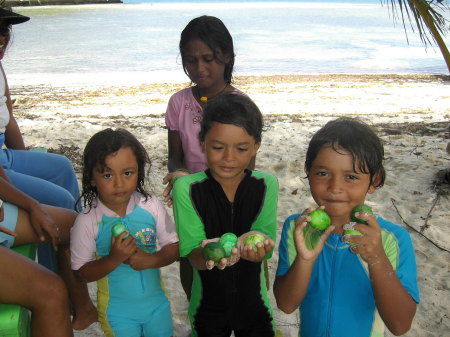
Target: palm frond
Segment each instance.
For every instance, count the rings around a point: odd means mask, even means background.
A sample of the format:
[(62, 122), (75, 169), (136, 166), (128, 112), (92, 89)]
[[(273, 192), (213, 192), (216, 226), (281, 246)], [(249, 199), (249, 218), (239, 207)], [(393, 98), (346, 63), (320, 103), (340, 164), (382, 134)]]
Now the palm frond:
[(430, 35), (436, 43), (434, 36), (430, 31), (425, 16), (432, 20), (432, 21), (441, 35), (446, 35), (449, 31), (448, 25), (449, 21), (445, 16), (445, 12), (450, 10), (450, 8), (446, 5), (444, 0), (379, 0), (383, 3), (390, 4), (394, 19), (399, 18), (399, 12), (406, 33), (406, 21), (410, 22), (412, 30), (415, 31), (415, 26), (417, 29), (420, 37), (425, 46), (431, 45)]

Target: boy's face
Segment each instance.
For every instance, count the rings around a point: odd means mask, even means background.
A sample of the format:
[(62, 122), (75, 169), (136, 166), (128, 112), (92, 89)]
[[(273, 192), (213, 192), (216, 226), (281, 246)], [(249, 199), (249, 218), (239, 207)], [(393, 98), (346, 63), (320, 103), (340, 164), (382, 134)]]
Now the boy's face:
[(202, 144), (202, 149), (206, 156), (209, 168), (213, 177), (223, 186), (223, 183), (229, 183), (233, 181), (239, 182), (243, 177), (244, 168), (247, 168), (251, 160), (256, 154), (260, 144), (255, 142), (254, 138), (248, 134), (244, 128), (229, 124), (213, 123), (212, 127), (208, 131)]
[(359, 204), (364, 204), (366, 193), (372, 193), (377, 189), (372, 185), (370, 185), (370, 175), (363, 173), (354, 171), (353, 166), (353, 157), (349, 152), (341, 148), (337, 148), (338, 153), (330, 146), (325, 146), (319, 152), (312, 164), (309, 174), (309, 183), (312, 196), (318, 205), (325, 206), (325, 210), (330, 216), (332, 220), (332, 224), (336, 226), (335, 232), (341, 233), (343, 224), (350, 222), (350, 214), (352, 209)]

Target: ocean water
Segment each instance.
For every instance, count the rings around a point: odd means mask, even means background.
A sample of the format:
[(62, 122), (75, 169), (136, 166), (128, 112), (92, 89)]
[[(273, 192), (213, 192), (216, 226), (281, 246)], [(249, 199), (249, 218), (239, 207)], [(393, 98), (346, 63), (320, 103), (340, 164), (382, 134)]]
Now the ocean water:
[[(54, 84), (127, 83), (181, 81), (188, 80), (182, 69), (178, 48), (180, 32), (192, 18), (205, 14), (220, 17), (233, 35), (236, 56), (235, 75), (306, 74), (335, 73), (422, 73), (447, 74), (448, 70), (438, 48), (434, 47), (425, 48), (419, 37), (407, 24), (405, 32), (401, 19), (395, 17), (390, 6), (381, 4), (379, 0), (342, 1), (283, 1), (279, 2), (259, 1), (226, 1), (190, 1), (140, 2), (128, 0), (122, 4), (66, 6), (16, 7), (15, 11), (31, 17), (31, 21), (14, 27), (12, 43), (3, 61), (10, 85), (44, 83)], [(446, 42), (450, 47), (450, 39), (447, 35)]]

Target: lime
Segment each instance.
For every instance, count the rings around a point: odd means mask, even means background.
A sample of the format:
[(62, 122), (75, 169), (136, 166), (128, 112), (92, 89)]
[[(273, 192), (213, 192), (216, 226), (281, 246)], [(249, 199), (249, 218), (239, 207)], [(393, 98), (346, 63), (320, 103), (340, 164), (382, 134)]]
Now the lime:
[[(121, 223), (118, 223), (114, 225), (111, 230), (112, 234), (116, 237), (120, 236), (120, 234), (127, 230), (126, 226), (125, 225)], [(131, 234), (128, 233), (122, 238), (125, 239)]]
[[(349, 229), (344, 231), (344, 235), (351, 235), (358, 236), (362, 236), (363, 234), (358, 231), (354, 230), (351, 230)], [(349, 244), (347, 245), (353, 246), (356, 244), (354, 243), (346, 242)]]
[(203, 249), (203, 256), (207, 261), (211, 260), (217, 263), (223, 258), (225, 257), (225, 251), (221, 244), (218, 242), (209, 242)]
[(362, 212), (370, 214), (373, 214), (373, 211), (371, 207), (364, 204), (360, 204), (353, 208), (352, 212), (351, 210), (351, 215), (350, 217), (352, 222), (355, 222), (368, 225), (367, 221), (366, 221), (355, 216), (355, 213)]
[(329, 215), (322, 209), (317, 209), (308, 214), (308, 215), (312, 219), (308, 222), (312, 227), (318, 230), (324, 230), (328, 228), (331, 224), (331, 219)]
[(257, 248), (256, 244), (260, 242), (264, 246), (265, 237), (261, 235), (256, 233), (254, 234), (248, 235), (244, 241), (244, 246), (252, 245), (254, 251), (257, 252)]
[(224, 233), (220, 238), (219, 242), (223, 247), (225, 251), (226, 257), (229, 257), (231, 254), (231, 250), (236, 247), (238, 240), (237, 236), (233, 233)]

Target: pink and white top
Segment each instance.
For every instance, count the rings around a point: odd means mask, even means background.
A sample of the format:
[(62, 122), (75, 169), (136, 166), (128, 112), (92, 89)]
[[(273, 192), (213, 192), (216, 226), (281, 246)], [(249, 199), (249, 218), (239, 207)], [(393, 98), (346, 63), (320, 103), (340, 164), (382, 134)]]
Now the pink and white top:
[[(181, 139), (184, 155), (185, 167), (192, 173), (203, 171), (208, 167), (205, 154), (202, 152), (199, 138), (200, 126), (203, 116), (203, 108), (197, 101), (193, 95), (192, 87), (188, 87), (172, 95), (169, 101), (165, 117), (166, 126), (170, 130), (179, 132)], [(245, 95), (242, 91), (235, 89), (232, 93)]]

